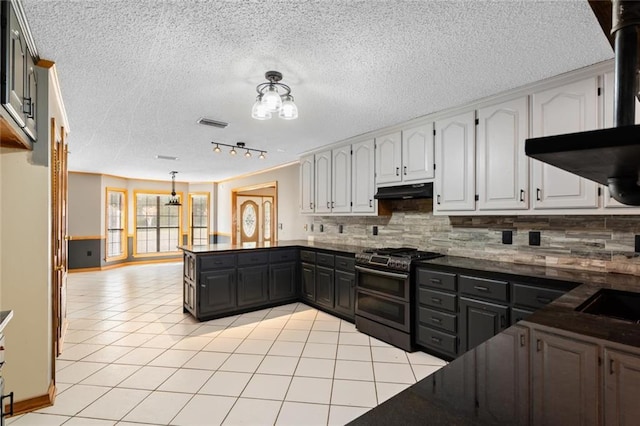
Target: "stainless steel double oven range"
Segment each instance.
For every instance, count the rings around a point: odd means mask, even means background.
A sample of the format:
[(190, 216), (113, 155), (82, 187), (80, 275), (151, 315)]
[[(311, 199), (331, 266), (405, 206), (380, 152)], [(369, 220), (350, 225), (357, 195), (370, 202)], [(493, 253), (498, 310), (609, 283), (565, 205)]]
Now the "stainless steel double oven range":
[(415, 275), (415, 261), (430, 259), (443, 256), (439, 253), (419, 251), (415, 248), (395, 248), (368, 249), (356, 254), (356, 287), (355, 316), (356, 328), (364, 333), (407, 351), (413, 351), (414, 331), (414, 321)]

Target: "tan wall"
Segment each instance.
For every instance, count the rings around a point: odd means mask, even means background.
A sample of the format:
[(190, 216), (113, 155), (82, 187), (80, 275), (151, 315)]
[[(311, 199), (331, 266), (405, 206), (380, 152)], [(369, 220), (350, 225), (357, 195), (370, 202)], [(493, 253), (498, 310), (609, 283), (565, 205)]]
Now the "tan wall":
[(101, 175), (81, 173), (69, 173), (68, 186), (68, 231), (70, 236), (77, 237), (100, 236), (104, 234), (104, 221), (100, 212), (102, 203), (104, 203), (101, 193), (101, 187), (102, 183)]
[(14, 391), (16, 402), (46, 394), (51, 380), (52, 337), (51, 332), (51, 271), (50, 234), (51, 230), (50, 185), (49, 168), (30, 164), (30, 151), (0, 153), (0, 203), (2, 235), (0, 241), (0, 278), (1, 310), (14, 310), (14, 317), (5, 330), (6, 348), (6, 363), (1, 372), (5, 380), (5, 392)]
[(217, 231), (224, 234), (231, 234), (231, 189), (271, 182), (277, 182), (278, 187), (277, 224), (282, 224), (282, 230), (276, 225), (276, 232), (279, 240), (287, 240), (307, 238), (303, 227), (307, 220), (299, 212), (299, 163), (240, 178), (222, 182), (217, 184), (218, 198), (218, 214)]
[[(212, 182), (207, 183), (190, 183), (188, 186), (188, 193), (209, 193), (209, 234), (214, 234), (217, 214), (216, 210), (215, 187), (216, 185)], [(188, 223), (188, 217), (187, 219), (187, 225)]]

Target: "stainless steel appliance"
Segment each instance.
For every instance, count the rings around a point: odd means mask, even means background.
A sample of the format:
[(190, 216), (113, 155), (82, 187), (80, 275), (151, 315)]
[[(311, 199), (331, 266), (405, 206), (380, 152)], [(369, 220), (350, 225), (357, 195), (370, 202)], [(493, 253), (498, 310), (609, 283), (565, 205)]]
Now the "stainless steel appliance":
[(368, 249), (356, 254), (356, 285), (355, 316), (356, 328), (364, 333), (407, 351), (413, 351), (414, 331), (413, 311), (414, 285), (413, 273), (415, 260), (432, 259), (443, 255), (437, 253), (420, 251), (414, 248), (401, 247), (397, 248)]

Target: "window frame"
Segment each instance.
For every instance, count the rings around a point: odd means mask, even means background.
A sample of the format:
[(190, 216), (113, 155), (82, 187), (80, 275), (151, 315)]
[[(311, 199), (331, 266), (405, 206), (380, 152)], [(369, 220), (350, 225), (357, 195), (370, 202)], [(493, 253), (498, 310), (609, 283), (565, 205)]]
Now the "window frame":
[[(128, 192), (126, 188), (106, 187), (105, 192), (105, 261), (113, 261), (126, 259), (128, 256), (128, 230), (127, 226), (128, 214), (127, 204), (128, 200)], [(123, 227), (121, 231), (122, 232), (121, 243), (123, 246), (122, 254), (115, 256), (109, 256), (109, 197), (110, 193), (121, 193), (123, 198), (123, 203), (121, 211), (121, 222)]]
[[(174, 250), (176, 251), (164, 252), (138, 253), (137, 248), (137, 199), (138, 195), (171, 196), (171, 191), (151, 190), (137, 189), (139, 190), (134, 190), (133, 201), (134, 205), (133, 212), (133, 218), (134, 222), (133, 229), (133, 257), (162, 257), (178, 255), (182, 253), (179, 249)], [(183, 245), (182, 229), (183, 227), (182, 207), (176, 207), (179, 209), (178, 216), (178, 247)], [(181, 203), (184, 198), (183, 193), (176, 191), (176, 196)]]
[[(209, 233), (210, 227), (211, 214), (210, 196), (210, 192), (189, 192), (188, 195), (188, 216), (189, 220), (188, 227), (188, 238), (187, 242), (189, 245), (193, 245), (193, 196), (206, 196), (207, 212), (206, 228), (207, 244), (208, 246), (210, 239)], [(202, 227), (198, 227), (197, 229), (202, 229)]]

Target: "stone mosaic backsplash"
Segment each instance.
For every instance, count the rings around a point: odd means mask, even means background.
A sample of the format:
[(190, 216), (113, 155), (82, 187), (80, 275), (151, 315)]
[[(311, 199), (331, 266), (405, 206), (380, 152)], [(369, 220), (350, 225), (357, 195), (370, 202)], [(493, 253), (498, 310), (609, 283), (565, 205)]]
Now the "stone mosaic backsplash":
[[(389, 217), (348, 217), (320, 216), (313, 219), (313, 231), (309, 230), (308, 235), (316, 241), (357, 245), (365, 247), (388, 247), (409, 246), (450, 255), (487, 259), (491, 260), (577, 269), (612, 272), (640, 275), (640, 256), (635, 251), (635, 234), (640, 235), (640, 216), (471, 216), (459, 217), (433, 216), (432, 200), (406, 200), (393, 203), (393, 214)], [(541, 232), (540, 246), (529, 246), (529, 231)], [(502, 244), (502, 230), (514, 231), (512, 245)], [(374, 236), (372, 230), (374, 226), (378, 226), (378, 235)], [(343, 233), (339, 233), (339, 225), (343, 225)], [(319, 232), (321, 224), (324, 232)]]

